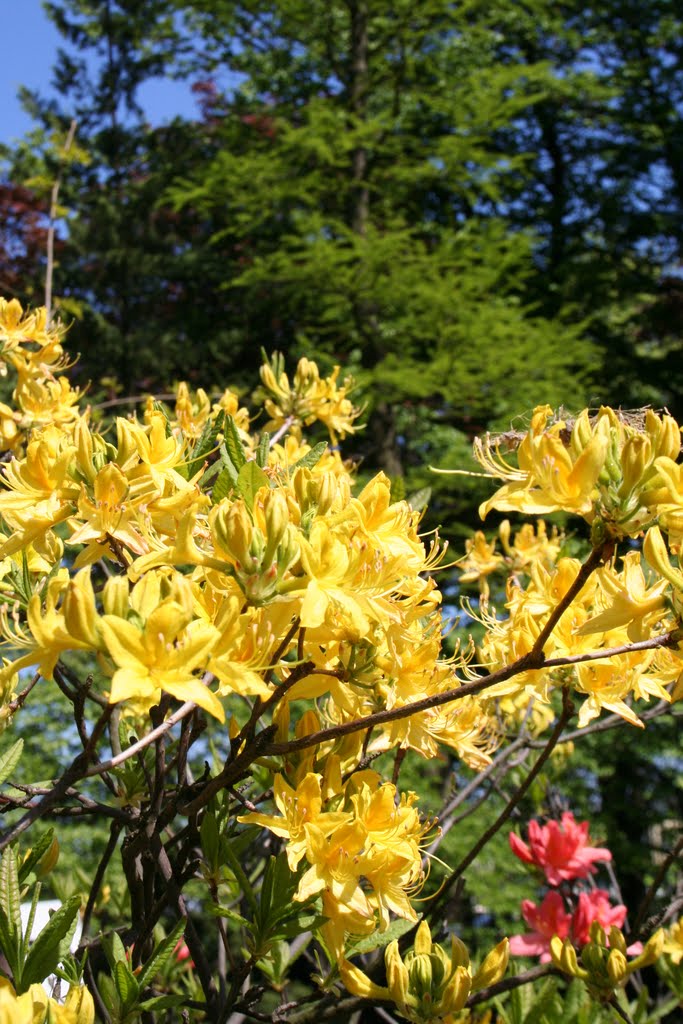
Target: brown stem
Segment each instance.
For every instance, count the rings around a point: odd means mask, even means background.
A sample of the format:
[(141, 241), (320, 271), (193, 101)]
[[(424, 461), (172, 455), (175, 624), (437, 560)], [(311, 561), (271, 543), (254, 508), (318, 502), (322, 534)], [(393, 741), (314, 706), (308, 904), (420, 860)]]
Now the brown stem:
[[(290, 741), (269, 744), (261, 753), (267, 756), (287, 754), (383, 724), (400, 720), (418, 713), (477, 694), (499, 683), (524, 672), (549, 667), (560, 667), (581, 661), (602, 660), (634, 650), (641, 650), (669, 646), (678, 640), (677, 631), (669, 631), (661, 636), (616, 648), (603, 649), (587, 655), (560, 657), (546, 661), (537, 641), (532, 650), (511, 664), (484, 676), (470, 683), (462, 683), (457, 687), (390, 710), (380, 711), (352, 721), (324, 729)], [(560, 615), (567, 608), (565, 604)], [(583, 735), (584, 731), (580, 730), (578, 734)]]
[(551, 612), (545, 624), (535, 642), (532, 649), (533, 654), (542, 652), (545, 645), (561, 617), (584, 586), (591, 574), (601, 564), (608, 545), (602, 544), (592, 549), (587, 559), (581, 566), (575, 579), (563, 597)]
[[(117, 845), (122, 826), (119, 821), (115, 820), (111, 823), (109, 840), (97, 868), (89, 894), (82, 920), (82, 939), (86, 940), (90, 921), (100, 888), (108, 865)], [(82, 955), (84, 943), (83, 941), (76, 956)]]
[(497, 995), (514, 989), (547, 976), (562, 976), (560, 971), (549, 964), (532, 968), (522, 974), (503, 980), (479, 991), (468, 999), (466, 1006), (470, 1008), (485, 1002)]

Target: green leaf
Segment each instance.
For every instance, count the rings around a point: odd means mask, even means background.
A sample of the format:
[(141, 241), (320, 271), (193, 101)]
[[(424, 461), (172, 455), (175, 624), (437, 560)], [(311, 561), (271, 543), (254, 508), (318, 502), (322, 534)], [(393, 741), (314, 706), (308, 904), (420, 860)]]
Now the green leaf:
[(255, 496), (258, 490), (264, 486), (269, 487), (269, 479), (261, 468), (257, 465), (255, 461), (250, 461), (239, 470), (237, 486), (240, 494), (251, 511)]
[(0, 949), (8, 962), (12, 975), (16, 976), (19, 971), (18, 954), (18, 928), (10, 922), (2, 906), (0, 906)]
[(122, 1005), (122, 1016), (124, 1016), (136, 1005), (140, 990), (140, 986), (137, 979), (132, 972), (126, 961), (121, 960), (116, 963), (113, 974), (114, 980), (119, 998)]
[(214, 422), (208, 419), (203, 430), (193, 449), (192, 454), (186, 465), (187, 480), (202, 468), (208, 454), (217, 448), (217, 438), (219, 433), (223, 431), (225, 415), (221, 409)]
[(171, 932), (156, 946), (151, 955), (140, 971), (137, 979), (140, 987), (144, 987), (156, 974), (160, 972), (171, 957), (176, 946), (184, 931), (186, 923), (185, 919), (181, 918)]
[(217, 870), (219, 861), (220, 839), (216, 816), (211, 811), (204, 814), (200, 828), (200, 841), (202, 852), (211, 870), (213, 871)]
[(19, 882), (22, 883), (28, 876), (37, 864), (45, 852), (49, 849), (54, 837), (54, 829), (50, 828), (40, 837), (31, 849), (19, 867)]
[(233, 417), (225, 417), (224, 432), (224, 443), (230, 459), (235, 468), (238, 472), (246, 463), (246, 457), (241, 439)]
[(415, 923), (404, 919), (399, 918), (392, 922), (384, 932), (380, 933), (378, 932), (361, 939), (352, 946), (354, 955), (364, 953), (368, 953), (384, 947), (394, 940), (399, 938), (413, 928)]
[(126, 961), (126, 955), (123, 943), (117, 932), (114, 931), (102, 937), (102, 946), (111, 970), (113, 972), (117, 962)]
[(233, 468), (224, 467), (218, 476), (212, 488), (211, 497), (213, 504), (217, 504), (231, 492), (235, 487), (237, 483), (237, 474)]
[(186, 997), (177, 995), (165, 995), (161, 996), (156, 996), (142, 1001), (138, 1004), (138, 1008), (143, 1011), (149, 1011), (171, 1009), (183, 1005), (186, 1001)]
[(250, 926), (248, 921), (241, 915), (232, 908), (219, 904), (212, 904), (208, 908), (213, 916), (218, 917), (225, 918), (243, 926)]
[(61, 944), (69, 932), (77, 917), (81, 903), (81, 895), (73, 895), (52, 916), (31, 946), (21, 974), (21, 992), (26, 991), (31, 984), (40, 982), (54, 971), (61, 958)]
[(256, 456), (256, 461), (259, 467), (263, 469), (267, 466), (269, 449), (270, 436), (268, 432), (264, 431), (260, 438)]
[(21, 924), (20, 897), (20, 890), (16, 854), (13, 847), (7, 847), (2, 855), (0, 863), (0, 902), (10, 924), (16, 928), (20, 928)]
[(427, 507), (431, 497), (431, 487), (425, 487), (415, 492), (408, 496), (408, 503), (414, 511), (421, 511)]
[(12, 773), (16, 767), (21, 757), (23, 749), (24, 741), (20, 738), (4, 753), (0, 757), (0, 783), (3, 783)]
[(328, 446), (326, 442), (319, 442), (290, 468), (290, 477), (298, 468), (303, 468), (312, 469), (320, 460), (326, 451)]

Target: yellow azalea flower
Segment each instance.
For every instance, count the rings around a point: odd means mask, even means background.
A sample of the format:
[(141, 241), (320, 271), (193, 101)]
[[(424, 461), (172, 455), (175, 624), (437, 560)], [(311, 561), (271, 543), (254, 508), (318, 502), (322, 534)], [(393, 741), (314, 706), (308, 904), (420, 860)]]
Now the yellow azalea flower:
[(129, 500), (129, 482), (115, 463), (109, 463), (98, 472), (93, 484), (93, 497), (89, 497), (84, 486), (77, 504), (81, 524), (74, 529), (69, 540), (70, 544), (89, 544), (106, 545), (112, 539), (137, 554), (144, 554), (149, 549), (139, 529), (137, 510)]
[(320, 929), (320, 934), (328, 952), (335, 963), (344, 961), (347, 936), (367, 936), (376, 931), (377, 925), (374, 912), (369, 906), (365, 912), (360, 912), (356, 909), (352, 909), (340, 903), (327, 891), (322, 891), (322, 913), (326, 920)]
[(679, 965), (683, 959), (683, 916), (668, 929), (664, 933), (664, 942), (662, 948), (662, 952), (668, 956), (674, 964)]
[(94, 1024), (94, 1006), (92, 997), (86, 988), (78, 986), (72, 986), (63, 1005), (48, 996), (42, 985), (36, 984), (31, 985), (28, 991), (18, 996), (10, 982), (0, 977), (0, 1024)]
[(636, 664), (632, 664), (631, 659), (623, 655), (606, 662), (583, 663), (576, 666), (577, 682), (577, 690), (587, 695), (587, 699), (583, 702), (579, 711), (578, 726), (582, 728), (599, 715), (603, 709), (618, 715), (631, 724), (642, 728), (643, 724), (630, 706), (624, 700), (632, 690), (632, 669), (638, 670), (638, 662), (642, 654), (637, 652)]
[[(247, 696), (256, 696), (266, 700), (273, 690), (264, 680), (265, 671), (271, 668), (269, 661), (272, 652), (276, 647), (281, 631), (273, 628), (271, 609), (251, 608), (241, 611), (244, 601), (242, 595), (225, 594), (213, 622), (221, 636), (213, 651), (209, 669), (220, 682), (219, 693), (226, 695), (232, 692)], [(289, 614), (285, 621), (290, 622)]]
[(47, 321), (47, 312), (45, 307), (40, 307), (32, 312), (25, 312), (17, 299), (7, 300), (0, 297), (0, 341), (3, 356), (12, 351), (21, 344), (27, 342), (32, 342), (42, 345), (48, 340)]
[(307, 579), (299, 616), (303, 627), (316, 628), (324, 623), (342, 631), (351, 640), (359, 640), (369, 632), (369, 621), (350, 585), (355, 571), (354, 553), (342, 539), (334, 534), (323, 520), (315, 521), (308, 540), (300, 538), (300, 558)]
[(495, 551), (496, 543), (495, 539), (489, 542), (482, 531), (476, 531), (473, 537), (465, 541), (466, 555), (457, 564), (462, 571), (459, 580), (463, 583), (478, 581), (483, 594), (488, 595), (489, 591), (487, 576), (499, 570), (504, 564), (504, 558)]
[(622, 560), (622, 571), (618, 574), (612, 564), (598, 570), (595, 577), (602, 603), (606, 605), (604, 611), (590, 617), (577, 632), (583, 635), (609, 631), (619, 627), (627, 627), (628, 639), (633, 642), (645, 639), (650, 635), (650, 627), (663, 616), (665, 608), (664, 595), (669, 582), (665, 579), (660, 579), (649, 588), (642, 569), (639, 552), (629, 552)]
[(260, 372), (262, 383), (268, 395), (265, 402), (266, 411), (271, 418), (265, 428), (270, 431), (280, 429), (286, 421), (291, 421), (292, 430), (299, 433), (301, 424), (309, 425), (316, 420), (323, 422), (327, 428), (333, 443), (355, 430), (353, 423), (361, 411), (353, 406), (347, 395), (353, 385), (351, 378), (346, 378), (342, 386), (336, 386), (341, 367), (335, 366), (332, 374), (327, 378), (321, 380), (317, 365), (304, 357), (299, 361), (292, 383), (284, 371), (281, 358), (276, 355), (271, 362), (262, 366)]
[(228, 416), (232, 417), (238, 431), (245, 440), (249, 438), (248, 431), (250, 420), (249, 412), (247, 408), (239, 405), (239, 396), (232, 391), (227, 387), (223, 392), (218, 400), (212, 407), (212, 411), (215, 417), (221, 410)]
[(361, 865), (359, 856), (364, 846), (367, 834), (361, 822), (347, 820), (328, 834), (317, 823), (307, 822), (304, 826), (306, 838), (306, 858), (311, 865), (301, 879), (295, 898), (299, 901), (306, 901), (323, 890), (327, 890), (335, 901), (364, 916), (372, 916), (372, 909), (360, 884)]
[(276, 806), (280, 813), (280, 817), (259, 812), (254, 812), (239, 818), (241, 822), (261, 825), (280, 837), (288, 840), (286, 849), (289, 867), (293, 872), (306, 853), (307, 838), (305, 828), (306, 824), (313, 822), (319, 827), (323, 836), (327, 836), (349, 819), (349, 815), (342, 812), (322, 812), (321, 775), (309, 772), (294, 790), (280, 774), (275, 776), (273, 786), (273, 798)]
[(64, 651), (97, 649), (100, 644), (95, 600), (88, 570), (80, 573), (71, 582), (62, 574), (55, 575), (48, 583), (43, 610), (40, 594), (34, 594), (29, 601), (27, 612), (28, 633), (15, 629), (12, 633), (7, 622), (4, 627), (5, 636), (11, 636), (13, 645), (28, 647), (28, 652), (0, 672), (0, 677), (37, 664), (41, 675), (45, 678), (51, 678), (58, 659)]
[(78, 404), (82, 396), (80, 389), (72, 387), (68, 379), (64, 376), (55, 379), (51, 376), (42, 378), (21, 374), (15, 392), (15, 400), (22, 411), (20, 423), (26, 429), (55, 424), (67, 428), (78, 420)]
[(118, 460), (137, 497), (154, 487), (161, 495), (165, 484), (171, 484), (175, 489), (186, 490), (192, 488), (192, 483), (185, 480), (177, 470), (185, 458), (185, 445), (175, 437), (167, 434), (166, 420), (162, 412), (152, 412), (145, 427), (134, 421), (117, 419)]
[(535, 563), (540, 563), (548, 568), (556, 562), (564, 537), (554, 526), (548, 535), (545, 520), (539, 519), (535, 527), (530, 523), (523, 524), (511, 539), (511, 529), (509, 520), (503, 520), (498, 529), (502, 547), (510, 563), (510, 572), (515, 573), (525, 569)]
[(193, 398), (186, 382), (180, 382), (176, 388), (175, 419), (184, 437), (195, 440), (201, 435), (203, 428), (211, 413), (211, 403), (209, 397), (202, 388), (198, 388)]
[(0, 977), (0, 1024), (34, 1024), (33, 1001), (30, 993), (25, 993), (21, 996), (17, 996), (12, 985), (7, 979)]
[(104, 615), (100, 621), (102, 637), (108, 653), (116, 667), (112, 680), (110, 698), (111, 703), (133, 700), (148, 708), (157, 703), (163, 691), (181, 701), (193, 701), (221, 721), (225, 718), (222, 705), (216, 696), (194, 673), (205, 670), (212, 650), (220, 635), (213, 625), (190, 617), (193, 613), (171, 598), (166, 598), (148, 614), (143, 627), (114, 615)]

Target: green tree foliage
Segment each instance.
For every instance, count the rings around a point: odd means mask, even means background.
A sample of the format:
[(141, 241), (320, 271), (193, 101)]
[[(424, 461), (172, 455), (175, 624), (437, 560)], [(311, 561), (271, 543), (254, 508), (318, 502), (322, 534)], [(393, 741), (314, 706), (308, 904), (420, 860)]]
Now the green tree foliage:
[[(175, 20), (151, 0), (66, 0), (49, 10), (78, 57), (60, 54), (56, 75), (61, 100), (34, 110), (48, 123), (76, 117), (89, 164), (71, 165), (63, 201), (74, 212), (58, 273), (81, 320), (72, 331), (86, 372), (98, 377), (118, 368), (125, 391), (136, 391), (170, 375), (187, 375), (189, 349), (193, 364), (247, 370), (262, 344), (342, 362), (359, 376), (372, 419), (356, 454), (373, 457), (395, 476), (423, 458), (417, 436), (439, 437), (432, 462), (482, 425), (507, 423), (514, 411), (542, 401), (578, 403), (586, 389), (586, 372), (594, 363), (577, 319), (560, 309), (546, 316), (531, 293), (536, 243), (532, 232), (511, 222), (504, 210), (526, 172), (527, 156), (502, 152), (497, 136), (543, 99), (553, 79), (552, 68), (521, 53), (500, 54), (498, 18), (507, 9), (460, 8), (443, 0), (426, 3), (261, 3), (179, 4)], [(136, 92), (148, 78), (171, 66), (184, 76), (203, 76), (202, 118), (151, 131), (140, 117)], [(236, 85), (225, 95), (209, 83), (227, 71)]]

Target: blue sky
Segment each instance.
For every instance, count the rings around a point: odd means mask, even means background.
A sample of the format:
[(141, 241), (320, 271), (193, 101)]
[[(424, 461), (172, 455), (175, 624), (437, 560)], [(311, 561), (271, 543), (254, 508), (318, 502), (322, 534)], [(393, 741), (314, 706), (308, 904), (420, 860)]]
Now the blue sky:
[[(0, 142), (7, 143), (25, 134), (33, 125), (21, 108), (17, 96), (19, 86), (24, 85), (48, 95), (50, 90), (51, 71), (56, 51), (62, 40), (43, 10), (41, 0), (0, 0), (0, 13), (3, 25), (4, 44), (0, 66)], [(187, 85), (167, 80), (157, 80), (149, 83), (141, 90), (140, 99), (150, 122), (156, 125), (177, 115), (192, 116), (197, 113), (197, 105)]]

